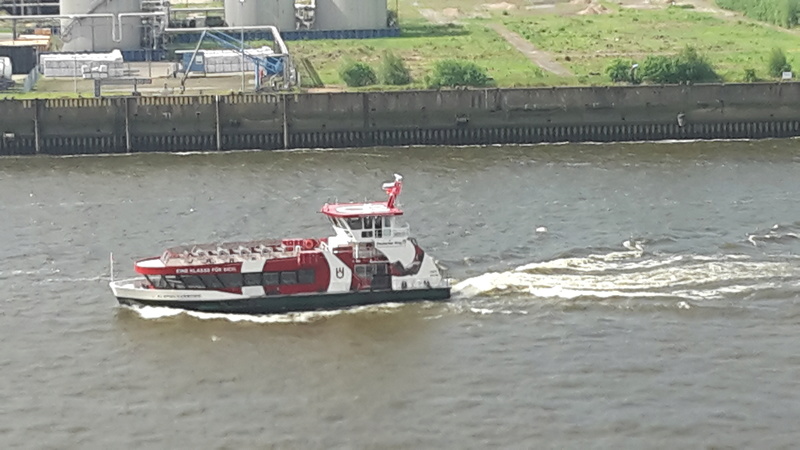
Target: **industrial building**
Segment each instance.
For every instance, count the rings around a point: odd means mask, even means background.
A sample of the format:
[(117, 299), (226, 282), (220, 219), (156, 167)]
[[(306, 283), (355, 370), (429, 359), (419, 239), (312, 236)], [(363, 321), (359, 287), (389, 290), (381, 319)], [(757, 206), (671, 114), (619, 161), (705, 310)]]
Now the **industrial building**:
[[(226, 25), (231, 28), (269, 26), (277, 27), (285, 40), (319, 38), (386, 36), (389, 25), (387, 0), (225, 0), (223, 7), (172, 8), (168, 0), (58, 0), (57, 5), (51, 0), (0, 0), (0, 8), (11, 14), (1, 20), (11, 21), (16, 34), (16, 26), (32, 22), (47, 23), (57, 31), (63, 44), (63, 52), (105, 52), (118, 49), (124, 52), (145, 49), (162, 49), (172, 41), (169, 36), (171, 30), (198, 28), (197, 33), (179, 33), (185, 37), (178, 41), (196, 40), (202, 27), (210, 26), (210, 17), (218, 17), (216, 25)], [(250, 32), (251, 38), (260, 38)]]
[[(286, 89), (298, 82), (298, 76), (283, 40), (386, 37), (399, 35), (399, 31), (390, 20), (387, 0), (224, 0), (222, 7), (202, 5), (173, 8), (169, 0), (57, 0), (0, 0), (0, 8), (11, 15), (0, 18), (0, 23), (11, 23), (14, 41), (18, 42), (19, 32), (33, 26), (58, 35), (61, 46), (56, 54), (37, 50), (39, 71), (47, 76), (74, 76), (90, 65), (92, 57), (81, 58), (80, 53), (106, 54), (119, 51), (125, 62), (140, 61), (158, 61), (165, 58), (173, 44), (197, 44), (194, 52), (184, 52), (179, 67), (187, 76), (189, 72), (206, 74), (242, 72), (243, 81), (245, 71), (254, 73), (256, 90), (263, 85)], [(219, 55), (200, 50), (204, 37), (215, 39), (228, 49)], [(269, 56), (246, 48), (244, 41), (267, 40), (272, 42)], [(116, 59), (113, 63), (104, 64), (110, 77), (119, 72)]]

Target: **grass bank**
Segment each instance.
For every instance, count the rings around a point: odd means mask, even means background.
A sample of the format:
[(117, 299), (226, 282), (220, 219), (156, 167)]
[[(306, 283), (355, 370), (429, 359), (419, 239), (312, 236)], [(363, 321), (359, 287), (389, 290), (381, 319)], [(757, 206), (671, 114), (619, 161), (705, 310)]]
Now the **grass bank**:
[(486, 28), (485, 24), (474, 22), (459, 24), (432, 24), (421, 18), (407, 19), (402, 25), (402, 36), (397, 38), (358, 40), (287, 41), (291, 53), (301, 57), (306, 57), (311, 60), (326, 85), (342, 85), (338, 70), (344, 60), (348, 59), (365, 62), (378, 70), (384, 51), (390, 51), (402, 59), (410, 70), (415, 81), (410, 87), (423, 87), (425, 75), (429, 73), (436, 61), (455, 58), (472, 61), (486, 69), (499, 86), (540, 86), (569, 83), (578, 81), (561, 78), (544, 71), (526, 58), (495, 32)]
[(614, 58), (626, 58), (642, 61), (648, 54), (675, 54), (688, 45), (692, 45), (708, 58), (725, 81), (742, 81), (747, 68), (753, 68), (759, 77), (766, 78), (767, 59), (771, 48), (780, 47), (785, 50), (790, 61), (797, 61), (800, 54), (800, 36), (750, 21), (717, 18), (707, 13), (674, 7), (660, 10), (643, 10), (609, 7), (607, 14), (580, 16), (543, 15), (536, 17), (504, 17), (503, 22), (509, 28), (519, 33), (536, 46), (552, 54), (576, 74), (581, 84), (608, 84), (604, 70)]

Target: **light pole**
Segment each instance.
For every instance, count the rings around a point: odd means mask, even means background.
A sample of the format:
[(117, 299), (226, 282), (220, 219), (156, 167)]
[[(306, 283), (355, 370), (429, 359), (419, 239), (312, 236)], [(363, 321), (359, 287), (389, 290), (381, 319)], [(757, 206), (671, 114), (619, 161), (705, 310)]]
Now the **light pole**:
[(240, 4), (240, 15), (241, 37), (241, 92), (244, 93), (245, 91), (245, 60), (244, 31), (243, 12), (244, 0), (239, 0)]

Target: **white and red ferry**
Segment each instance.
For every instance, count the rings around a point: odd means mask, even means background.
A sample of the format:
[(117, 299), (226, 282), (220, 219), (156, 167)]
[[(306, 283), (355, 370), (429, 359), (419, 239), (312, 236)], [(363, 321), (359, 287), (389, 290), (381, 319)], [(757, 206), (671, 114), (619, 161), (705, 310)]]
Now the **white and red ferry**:
[(408, 225), (401, 225), (398, 219), (404, 214), (395, 203), (402, 187), (402, 177), (395, 174), (395, 181), (382, 185), (389, 198), (384, 202), (348, 203), (325, 204), (320, 211), (331, 221), (335, 235), (325, 238), (286, 239), (183, 246), (168, 249), (160, 256), (137, 261), (133, 269), (144, 278), (110, 282), (110, 287), (120, 304), (168, 307), (207, 312), (261, 314), (331, 309), (381, 303), (447, 299), (451, 296), (449, 283), (432, 257), (424, 252), (410, 236)]

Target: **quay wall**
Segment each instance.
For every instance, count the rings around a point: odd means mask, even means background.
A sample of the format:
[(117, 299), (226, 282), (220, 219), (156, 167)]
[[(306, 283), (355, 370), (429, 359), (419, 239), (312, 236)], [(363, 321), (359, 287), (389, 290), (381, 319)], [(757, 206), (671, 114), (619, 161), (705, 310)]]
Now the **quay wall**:
[(0, 100), (0, 155), (75, 154), (215, 150), (414, 145), (442, 145), (641, 140), (787, 137), (800, 135), (800, 83), (709, 84), (685, 86), (634, 86), (507, 89), (477, 89), (341, 93), (267, 94), (17, 100)]

